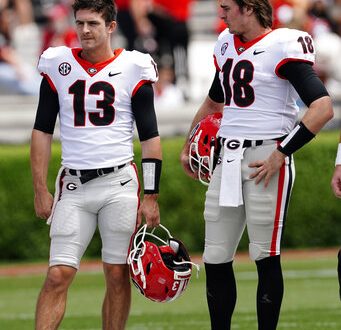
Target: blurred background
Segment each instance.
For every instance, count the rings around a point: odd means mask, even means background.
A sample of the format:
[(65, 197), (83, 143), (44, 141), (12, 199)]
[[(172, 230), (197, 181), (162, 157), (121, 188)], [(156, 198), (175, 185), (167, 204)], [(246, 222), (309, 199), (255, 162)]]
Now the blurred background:
[[(214, 44), (219, 33), (225, 28), (224, 23), (217, 17), (217, 0), (117, 0), (118, 14), (118, 31), (113, 37), (114, 48), (124, 47), (150, 53), (158, 64), (160, 79), (155, 85), (155, 103), (159, 118), (160, 132), (164, 137), (182, 134), (186, 132), (194, 113), (205, 96), (211, 83), (215, 69), (212, 58)], [(36, 69), (37, 60), (42, 51), (50, 46), (66, 45), (72, 47), (79, 46), (73, 23), (72, 0), (0, 0), (0, 143), (22, 143), (28, 141), (34, 117), (39, 89), (40, 77)], [(317, 52), (316, 69), (333, 98), (336, 112), (335, 118), (326, 128), (340, 128), (341, 66), (338, 61), (341, 54), (341, 0), (272, 0), (274, 11), (274, 27), (290, 27), (308, 31), (314, 38)]]
[[(50, 46), (66, 45), (72, 47), (79, 46), (73, 23), (72, 0), (0, 0), (0, 319), (0, 329), (33, 329), (35, 302), (46, 270), (49, 251), (49, 227), (35, 216), (29, 157), (29, 143), (37, 105), (40, 80), (36, 67), (38, 59), (43, 50)], [(332, 194), (330, 183), (333, 172), (341, 120), (341, 0), (272, 0), (274, 11), (274, 27), (290, 27), (308, 31), (314, 38), (317, 54), (315, 69), (326, 85), (333, 100), (335, 117), (314, 140), (295, 154), (296, 178), (283, 239), (283, 253), (285, 285), (288, 289), (285, 298), (281, 317), (283, 328), (302, 330), (340, 329), (340, 307), (336, 269), (336, 255), (341, 243), (341, 201)], [(159, 202), (162, 222), (175, 237), (184, 241), (191, 254), (200, 255), (203, 249), (204, 231), (203, 215), (205, 187), (184, 174), (179, 161), (179, 154), (194, 114), (206, 96), (214, 75), (213, 48), (218, 35), (226, 26), (217, 16), (217, 0), (118, 0), (118, 31), (113, 37), (114, 48), (135, 49), (150, 53), (158, 64), (160, 79), (154, 86), (156, 108), (163, 150), (163, 169)], [(132, 330), (151, 329), (207, 329), (209, 325), (204, 289), (205, 273), (201, 272), (199, 281), (194, 278), (187, 293), (175, 305), (152, 305), (135, 291), (128, 328)], [(102, 245), (97, 232), (87, 251), (81, 269), (89, 271), (79, 275), (73, 285), (63, 329), (100, 329), (100, 311), (93, 306), (100, 306), (104, 286), (101, 266), (97, 263)], [(244, 234), (238, 251), (247, 253), (237, 256), (237, 277), (240, 282), (235, 319), (238, 329), (253, 329), (256, 325), (255, 299), (256, 275), (254, 265), (247, 257), (248, 241)], [(54, 181), (60, 165), (59, 129), (56, 127), (48, 180), (50, 191), (54, 191)], [(134, 143), (137, 165), (141, 156), (140, 143)]]
[[(218, 4), (216, 0), (117, 0), (118, 12), (118, 29), (113, 38), (113, 48), (122, 47), (150, 53), (158, 64), (160, 79), (155, 85), (155, 103), (164, 153), (164, 162), (159, 203), (162, 221), (177, 236), (185, 242), (190, 251), (201, 253), (204, 234), (203, 214), (205, 187), (184, 174), (179, 161), (179, 155), (188, 129), (195, 113), (207, 94), (214, 75), (213, 50), (218, 35), (225, 27), (218, 15)], [(46, 47), (64, 45), (72, 47), (79, 46), (73, 23), (72, 0), (0, 0), (0, 231), (0, 262), (40, 259), (47, 260), (49, 240), (47, 226), (35, 217), (29, 158), (29, 143), (37, 105), (40, 80), (36, 67), (39, 56)], [(334, 103), (335, 116), (314, 140), (295, 154), (296, 168), (296, 182), (289, 210), (283, 245), (287, 248), (306, 248), (341, 247), (341, 203), (333, 195), (330, 186), (341, 122), (341, 0), (272, 0), (274, 9), (274, 27), (287, 27), (306, 30), (314, 37), (317, 53), (315, 68), (321, 78), (325, 83)], [(60, 165), (59, 127), (56, 127), (48, 181), (50, 190), (54, 192), (54, 181)], [(87, 256), (98, 257), (101, 248), (98, 234), (87, 252)], [(135, 143), (136, 161), (139, 165), (140, 150), (139, 144)], [(247, 237), (244, 237), (239, 248), (247, 251)]]

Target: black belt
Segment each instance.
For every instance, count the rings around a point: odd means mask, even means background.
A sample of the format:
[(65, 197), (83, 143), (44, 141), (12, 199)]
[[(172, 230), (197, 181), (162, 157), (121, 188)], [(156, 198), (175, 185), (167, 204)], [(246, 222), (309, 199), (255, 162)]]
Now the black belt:
[(68, 169), (69, 174), (74, 176), (78, 176), (82, 184), (83, 184), (91, 180), (96, 178), (116, 171), (123, 168), (127, 165), (127, 163), (118, 166), (106, 168), (94, 169), (86, 170), (82, 170)]
[[(246, 140), (248, 139), (244, 140), (242, 148), (248, 148), (253, 146), (259, 146), (263, 144), (265, 142), (263, 141), (268, 141), (266, 140)], [(283, 141), (286, 136), (283, 136), (278, 138), (272, 139), (270, 140), (279, 141)], [(219, 137), (220, 143), (222, 145), (224, 145), (226, 138), (223, 138)], [(236, 139), (232, 139), (229, 141), (236, 143), (240, 142)]]

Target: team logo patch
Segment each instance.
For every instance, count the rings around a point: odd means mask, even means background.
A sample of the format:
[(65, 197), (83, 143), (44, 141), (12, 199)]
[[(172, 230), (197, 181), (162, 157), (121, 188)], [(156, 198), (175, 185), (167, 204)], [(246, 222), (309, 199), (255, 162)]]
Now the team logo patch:
[(89, 74), (93, 74), (97, 73), (97, 69), (95, 68), (90, 68), (87, 70)]
[(221, 48), (221, 55), (224, 55), (228, 47), (228, 43), (224, 43)]
[(228, 149), (235, 150), (239, 148), (241, 143), (240, 142), (240, 141), (236, 139), (231, 139), (233, 140), (230, 140), (226, 142), (226, 146)]
[(71, 71), (71, 65), (69, 64), (70, 63), (64, 62), (60, 64), (58, 68), (59, 72), (62, 76), (64, 76), (68, 75)]
[(66, 187), (66, 189), (72, 191), (77, 189), (77, 185), (74, 183), (68, 183)]
[(240, 53), (245, 51), (245, 48), (243, 47), (239, 47), (238, 49), (238, 53), (239, 51)]

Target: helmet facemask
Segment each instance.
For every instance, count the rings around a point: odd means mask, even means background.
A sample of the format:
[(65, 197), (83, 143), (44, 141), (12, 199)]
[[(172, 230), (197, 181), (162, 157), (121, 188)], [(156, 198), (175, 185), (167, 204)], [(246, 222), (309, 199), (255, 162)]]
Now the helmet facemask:
[(222, 116), (222, 113), (215, 113), (207, 116), (200, 121), (193, 129), (189, 138), (189, 165), (192, 171), (198, 174), (199, 181), (205, 185), (209, 184), (218, 156), (219, 150), (218, 139), (217, 135)]
[[(214, 156), (215, 150), (215, 140), (211, 139), (210, 143), (205, 143), (209, 146), (207, 151), (208, 155), (201, 155), (199, 149), (200, 138), (203, 131), (201, 130), (190, 145), (189, 156), (189, 165), (192, 171), (198, 173), (199, 181), (205, 185), (209, 184), (213, 171)], [(206, 135), (207, 139), (209, 137)]]

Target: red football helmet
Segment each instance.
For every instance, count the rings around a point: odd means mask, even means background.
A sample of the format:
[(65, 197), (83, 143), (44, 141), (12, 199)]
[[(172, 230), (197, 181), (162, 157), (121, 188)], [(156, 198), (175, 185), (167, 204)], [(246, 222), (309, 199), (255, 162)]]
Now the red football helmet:
[[(128, 257), (128, 263), (130, 266), (130, 273), (132, 281), (142, 294), (149, 299), (156, 302), (165, 302), (174, 300), (180, 296), (185, 290), (190, 280), (193, 264), (199, 272), (199, 266), (190, 261), (189, 255), (183, 243), (172, 237), (170, 233), (165, 227), (160, 224), (158, 228), (164, 229), (168, 236), (167, 241), (165, 241), (154, 234), (155, 228), (150, 232), (147, 231), (147, 225), (142, 226), (135, 235)], [(151, 237), (156, 243), (149, 241), (144, 238)]]
[(209, 181), (210, 181), (214, 166), (214, 159), (215, 151), (218, 147), (217, 133), (221, 123), (222, 113), (217, 113), (212, 114), (208, 115), (199, 122), (193, 129), (189, 137), (190, 148), (189, 149), (189, 166), (193, 172), (198, 172), (198, 177), (201, 183), (208, 185)]

